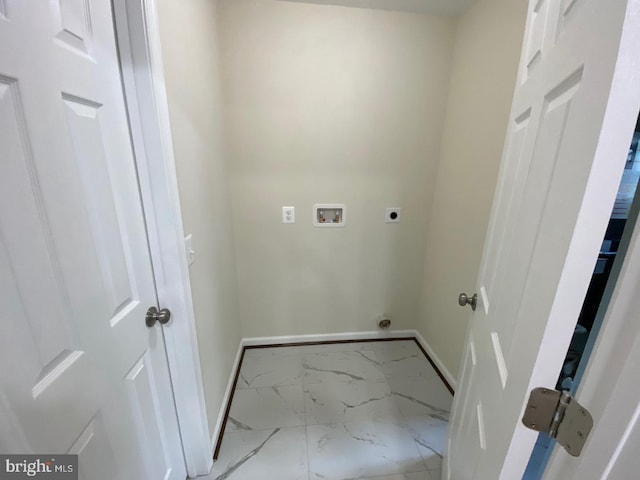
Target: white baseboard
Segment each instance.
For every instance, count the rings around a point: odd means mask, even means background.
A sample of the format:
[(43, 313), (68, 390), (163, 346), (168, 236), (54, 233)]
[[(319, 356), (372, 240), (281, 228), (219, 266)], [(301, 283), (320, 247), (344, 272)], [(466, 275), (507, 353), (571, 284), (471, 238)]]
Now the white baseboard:
[(230, 399), (236, 374), (240, 366), (240, 361), (242, 357), (242, 354), (244, 347), (242, 340), (239, 345), (232, 369), (231, 370), (228, 382), (213, 432), (211, 439), (211, 452), (213, 453), (216, 447), (221, 431), (225, 417), (226, 409)]
[(413, 334), (417, 340), (424, 349), (440, 371), (455, 392), (457, 388), (457, 381), (431, 347), (416, 329)]
[(416, 337), (416, 330), (391, 330), (389, 331), (378, 331), (352, 332), (325, 334), (298, 335), (286, 336), (260, 337), (247, 337), (243, 338), (241, 344), (244, 346), (255, 346), (275, 344), (283, 344), (296, 343), (330, 341), (353, 340), (383, 339), (388, 338)]

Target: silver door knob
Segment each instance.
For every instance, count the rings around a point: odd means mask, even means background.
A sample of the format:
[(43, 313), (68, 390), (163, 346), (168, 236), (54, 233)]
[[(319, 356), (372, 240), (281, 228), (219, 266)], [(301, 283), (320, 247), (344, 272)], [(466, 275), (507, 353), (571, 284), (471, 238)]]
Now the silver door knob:
[(470, 305), (473, 311), (477, 310), (476, 309), (477, 303), (477, 294), (475, 294), (471, 297), (468, 297), (466, 293), (462, 293), (459, 295), (458, 302), (460, 306), (463, 306)]
[(164, 308), (159, 311), (155, 306), (151, 306), (148, 310), (145, 317), (145, 322), (148, 327), (153, 327), (157, 321), (158, 322), (163, 325), (169, 322), (171, 317), (171, 313), (168, 309)]

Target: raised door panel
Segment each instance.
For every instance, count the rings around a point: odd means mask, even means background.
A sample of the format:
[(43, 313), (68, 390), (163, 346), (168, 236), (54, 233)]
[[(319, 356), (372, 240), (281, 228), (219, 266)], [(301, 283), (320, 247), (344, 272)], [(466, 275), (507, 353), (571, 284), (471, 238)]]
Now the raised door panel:
[(0, 2), (0, 13), (12, 21), (0, 20), (0, 143), (3, 147), (0, 175), (0, 306), (5, 329), (0, 337), (0, 352), (4, 363), (13, 367), (0, 369), (0, 408), (3, 414), (0, 445), (11, 444), (6, 434), (16, 438), (23, 452), (79, 453), (81, 477), (110, 479), (149, 478), (183, 479), (184, 467), (161, 328), (148, 329), (143, 321), (146, 308), (156, 302), (145, 228), (120, 79), (110, 2), (102, 0), (53, 0), (45, 7), (29, 2)]
[(52, 25), (54, 29), (55, 40), (58, 44), (75, 51), (90, 56), (93, 47), (92, 34), (92, 27), (90, 5), (89, 0), (54, 0), (50, 3), (52, 15)]
[[(140, 444), (144, 446), (144, 460), (146, 464), (146, 470), (155, 478), (162, 479), (167, 478), (171, 468), (166, 461), (168, 457), (167, 446), (164, 441), (165, 435), (162, 428), (162, 420), (158, 397), (155, 388), (156, 380), (154, 376), (153, 367), (148, 351), (133, 367), (127, 374), (125, 378), (129, 399), (134, 415), (137, 436)], [(157, 452), (163, 452), (164, 455), (157, 455)]]
[(104, 150), (99, 113), (101, 105), (89, 100), (62, 94), (69, 130), (73, 145), (78, 174), (83, 187), (85, 203), (91, 225), (95, 253), (100, 263), (101, 278), (109, 311), (109, 322), (113, 326), (139, 304), (135, 287), (135, 280), (130, 273), (123, 243), (123, 238), (114, 202), (114, 194)]
[(112, 480), (119, 477), (117, 461), (110, 443), (102, 414), (100, 413), (94, 415), (71, 446), (67, 452), (71, 454), (78, 454), (79, 458), (79, 480)]
[(526, 43), (524, 62), (526, 72), (521, 79), (525, 80), (530, 76), (543, 55), (544, 48), (545, 32), (547, 28), (548, 14), (551, 2), (550, 0), (534, 0), (533, 7), (530, 16), (529, 25), (528, 29), (529, 33)]
[[(88, 360), (76, 334), (68, 294), (44, 205), (30, 148), (30, 142), (21, 106), (20, 92), (17, 80), (4, 77), (0, 86), (0, 140), (7, 155), (0, 164), (0, 201), (5, 207), (0, 210), (0, 260), (2, 264), (3, 302), (6, 330), (3, 340), (3, 349), (15, 363), (15, 368), (3, 369), (3, 380), (12, 385), (15, 397), (6, 399), (13, 409), (28, 409), (31, 413), (25, 416), (23, 427), (30, 433), (42, 431), (41, 435), (31, 440), (34, 449), (41, 441), (44, 446), (53, 439), (48, 429), (41, 429), (44, 423), (67, 433), (67, 442), (72, 440), (74, 424), (83, 422), (97, 407), (98, 403)], [(70, 392), (75, 392), (70, 402), (59, 402)], [(69, 408), (77, 413), (77, 419), (68, 419)]]

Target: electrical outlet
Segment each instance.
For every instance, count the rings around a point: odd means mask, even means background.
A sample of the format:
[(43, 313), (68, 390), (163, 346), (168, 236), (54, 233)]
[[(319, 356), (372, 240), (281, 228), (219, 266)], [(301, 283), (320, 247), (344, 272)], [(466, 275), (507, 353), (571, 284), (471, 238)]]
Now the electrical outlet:
[(400, 222), (401, 214), (401, 208), (396, 207), (394, 208), (387, 208), (386, 210), (385, 223), (398, 223)]
[(291, 206), (286, 206), (282, 207), (282, 223), (286, 223), (291, 224), (295, 223), (295, 207)]

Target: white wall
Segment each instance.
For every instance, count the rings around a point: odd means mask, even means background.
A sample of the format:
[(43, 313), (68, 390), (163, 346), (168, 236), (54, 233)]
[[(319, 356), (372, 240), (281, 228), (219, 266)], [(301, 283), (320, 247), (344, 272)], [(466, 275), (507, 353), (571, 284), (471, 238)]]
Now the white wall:
[[(235, 228), (242, 331), (245, 337), (373, 330), (377, 314), (386, 311), (392, 315), (394, 328), (414, 328), (419, 311), (427, 225), (440, 146), (447, 95), (455, 22), (452, 18), (385, 11), (265, 0), (220, 0), (219, 5), (223, 82), (234, 224)], [(311, 225), (313, 203), (346, 203), (348, 211), (347, 226), (342, 229), (317, 229)], [(401, 224), (384, 224), (385, 207), (403, 207)], [(295, 205), (297, 221), (294, 225), (281, 224), (281, 206)]]
[(458, 307), (457, 297), (460, 292), (474, 293), (504, 141), (519, 59), (526, 14), (527, 0), (479, 0), (458, 21), (442, 150), (433, 201), (424, 269), (424, 280), (418, 329), (450, 372), (457, 378), (470, 309)]
[(219, 71), (217, 46), (215, 2), (208, 0), (158, 0), (158, 6), (164, 66), (175, 157), (185, 232), (192, 234), (196, 260), (190, 269), (190, 273), (210, 431), (213, 432), (240, 339), (240, 332), (234, 238), (223, 150)]

